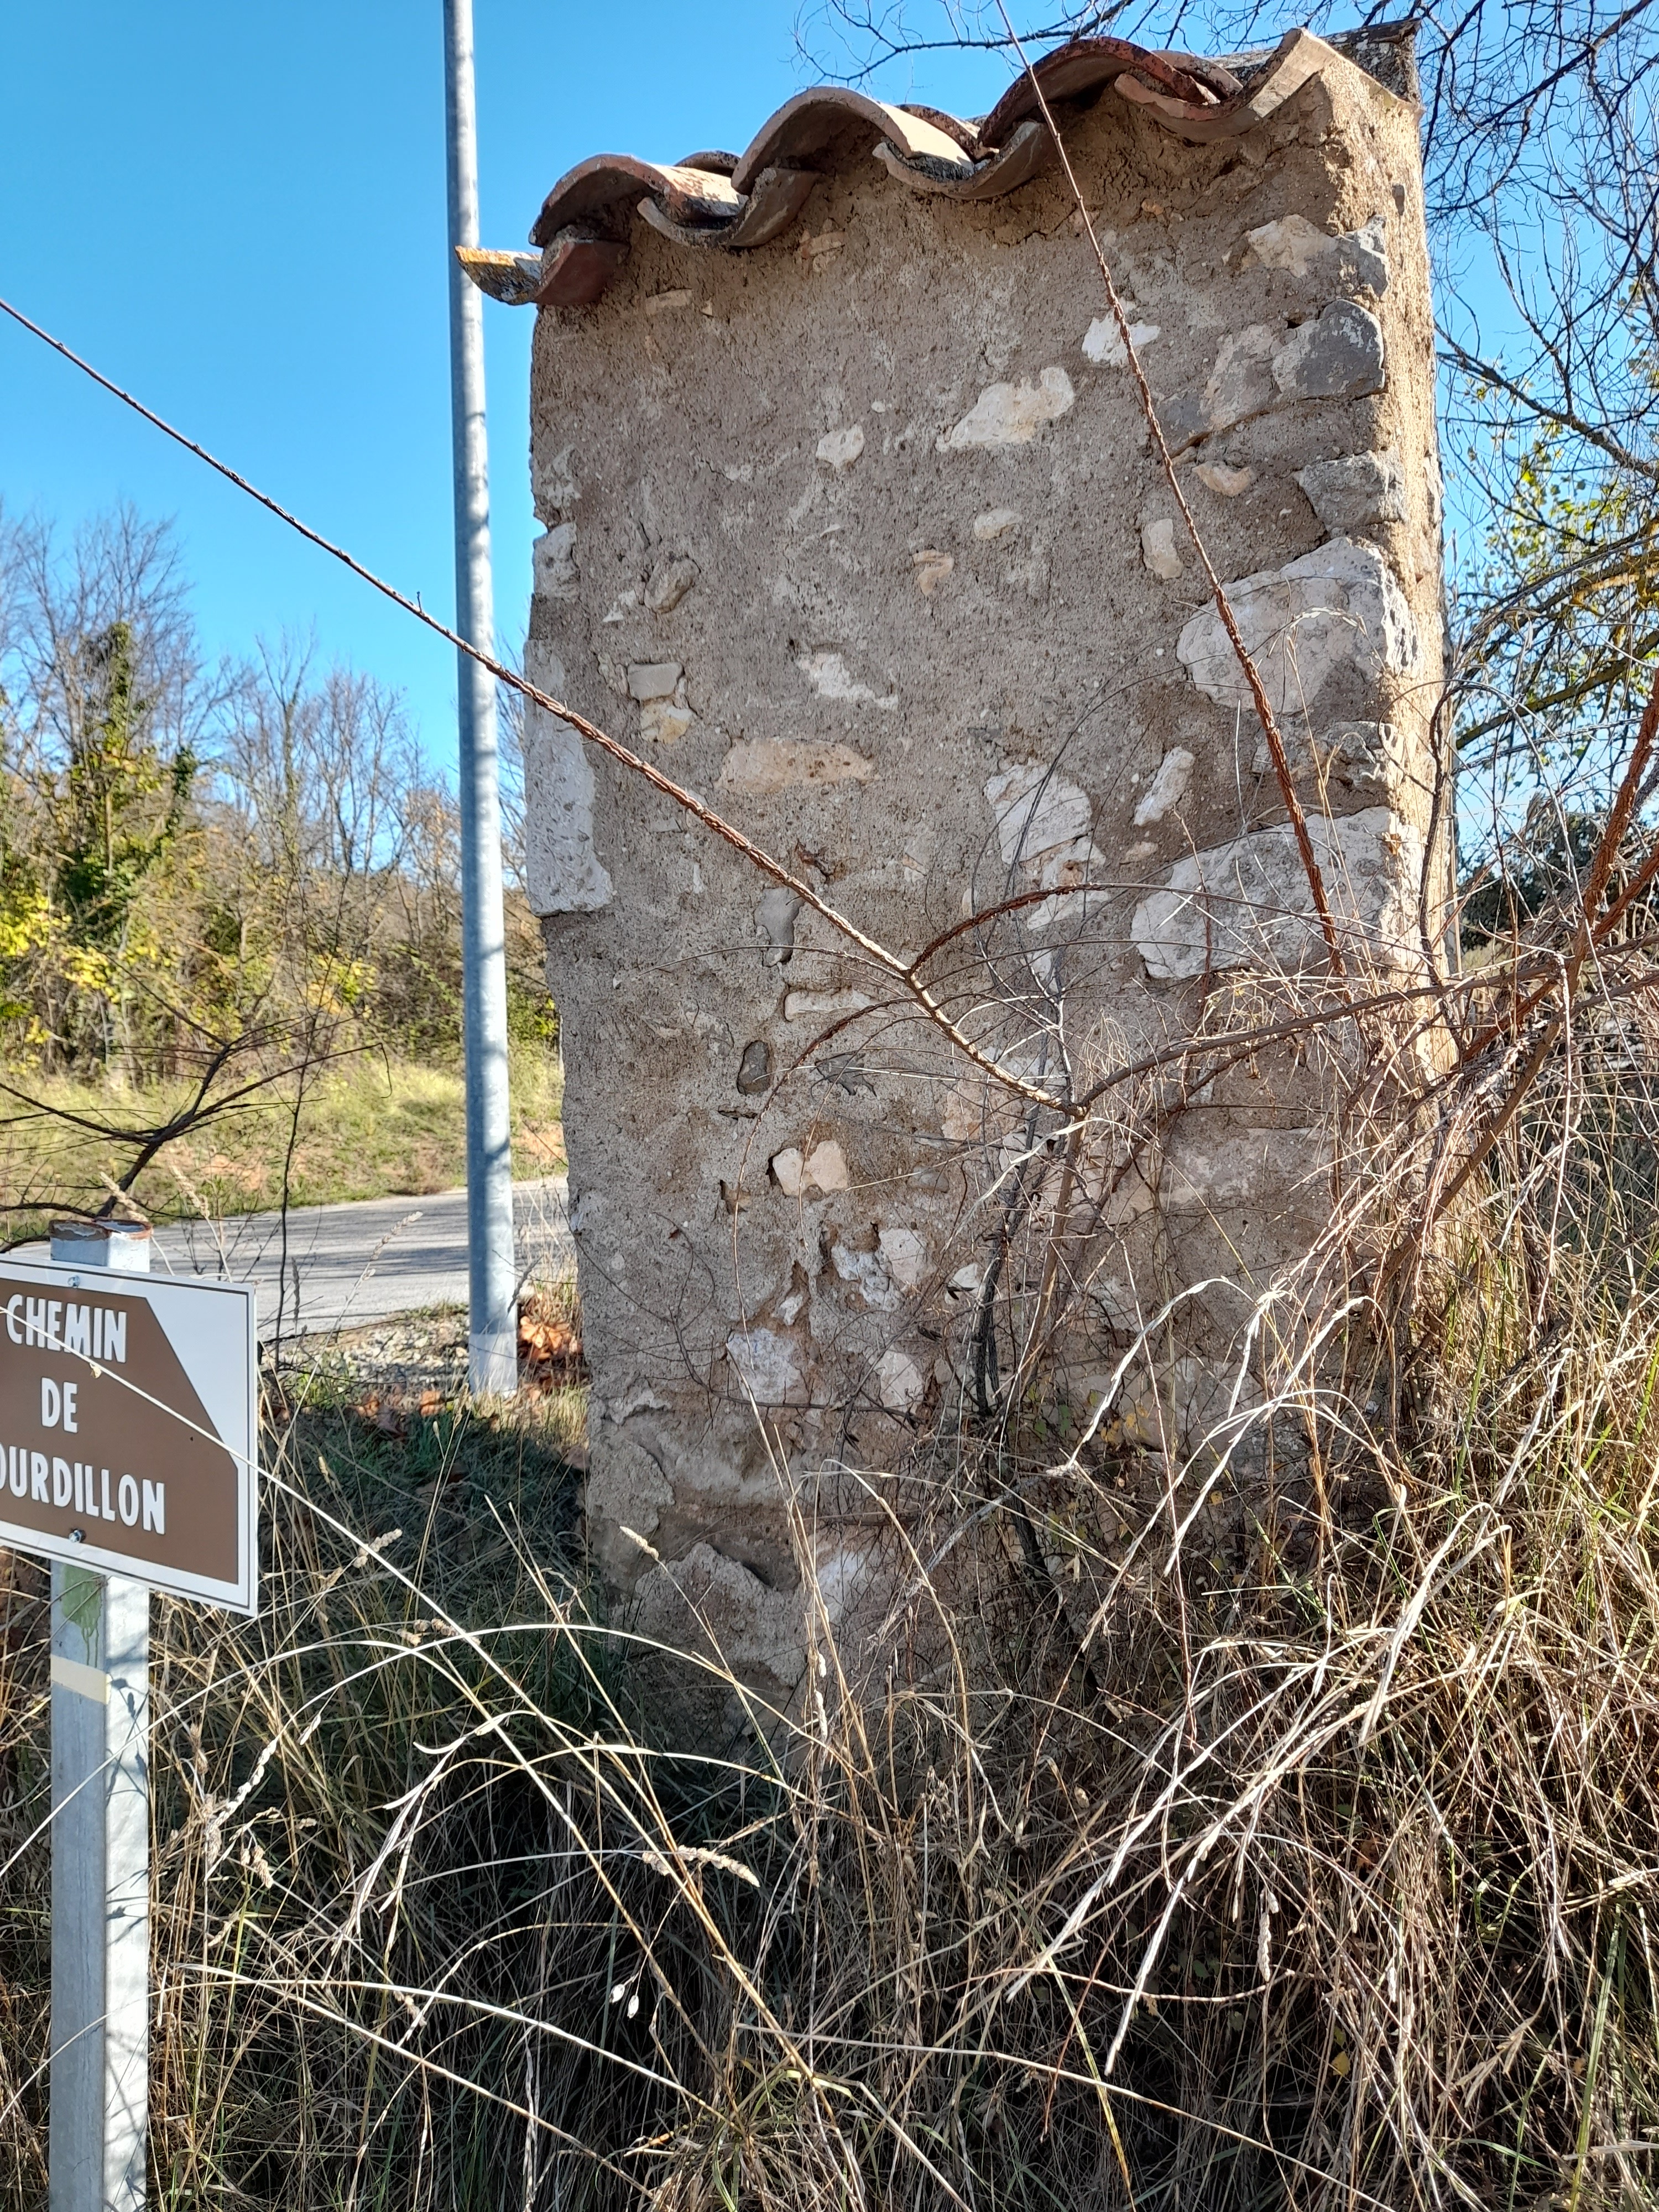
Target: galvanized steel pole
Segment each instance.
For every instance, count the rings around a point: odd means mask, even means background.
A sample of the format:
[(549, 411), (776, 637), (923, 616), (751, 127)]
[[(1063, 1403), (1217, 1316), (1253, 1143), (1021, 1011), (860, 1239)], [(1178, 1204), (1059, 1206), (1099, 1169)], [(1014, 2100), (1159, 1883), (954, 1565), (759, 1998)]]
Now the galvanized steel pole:
[[(149, 1888), (149, 1590), (143, 1583), (57, 1562), (51, 1568), (52, 1876), (49, 2152), (49, 2212), (144, 2212), (147, 2188)], [(51, 1259), (78, 1268), (149, 1273), (150, 1231), (115, 1224), (54, 1224)]]
[[(517, 1385), (515, 1291), (497, 728), (494, 679), (476, 660), (458, 653), (464, 1006), (469, 1240), (470, 1369), (473, 1390), (512, 1395)], [(465, 276), (453, 249), (479, 242), (471, 0), (444, 0), (451, 354), (458, 633), (488, 653), (495, 650), (490, 559), (482, 295)]]

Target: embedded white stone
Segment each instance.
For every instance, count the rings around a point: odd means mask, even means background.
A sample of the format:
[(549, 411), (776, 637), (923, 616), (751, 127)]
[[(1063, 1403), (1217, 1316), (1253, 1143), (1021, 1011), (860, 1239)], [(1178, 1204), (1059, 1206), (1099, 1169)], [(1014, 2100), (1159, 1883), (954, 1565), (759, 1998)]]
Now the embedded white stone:
[(1285, 335), (1280, 326), (1252, 325), (1224, 338), (1215, 365), (1203, 386), (1188, 386), (1163, 403), (1160, 417), (1171, 450), (1178, 453), (1200, 439), (1300, 400), (1358, 397), (1382, 390), (1386, 379), (1386, 356), (1382, 326), (1370, 311), (1342, 298)]
[(1177, 805), (1188, 788), (1196, 757), (1186, 749), (1176, 747), (1164, 756), (1152, 780), (1134, 810), (1132, 821), (1137, 828), (1160, 822), (1170, 808)]
[(658, 744), (669, 744), (678, 741), (691, 727), (694, 718), (689, 708), (671, 699), (650, 702), (641, 709), (641, 734), (647, 741)]
[(629, 665), (627, 671), (627, 686), (629, 695), (637, 702), (643, 703), (673, 696), (683, 672), (680, 663), (665, 662), (654, 664), (637, 664)]
[(1172, 450), (1179, 450), (1202, 437), (1268, 410), (1279, 398), (1272, 376), (1272, 358), (1282, 342), (1282, 328), (1263, 325), (1251, 325), (1224, 336), (1214, 366), (1204, 386), (1180, 391), (1161, 405), (1161, 420)]
[[(1068, 893), (1087, 879), (1094, 866), (1103, 859), (1091, 838), (1092, 805), (1086, 793), (1041, 762), (1012, 765), (989, 779), (985, 787), (995, 819), (1000, 848), (1006, 866), (1023, 869), (1036, 886)], [(1042, 929), (1074, 909), (1070, 901), (1060, 896), (1035, 905), (1026, 916), (1032, 929)]]
[[(1128, 356), (1115, 317), (1105, 317), (1093, 319), (1082, 341), (1082, 351), (1086, 358), (1100, 366), (1126, 367)], [(1129, 337), (1138, 354), (1161, 336), (1159, 325), (1135, 321), (1129, 325)]]
[(574, 598), (580, 585), (580, 575), (574, 559), (575, 526), (568, 522), (554, 526), (536, 540), (532, 550), (535, 592), (540, 595), (562, 599)]
[(693, 295), (690, 289), (673, 289), (648, 296), (644, 302), (647, 315), (653, 317), (665, 312), (671, 312), (684, 308), (691, 304)]
[(1075, 391), (1065, 370), (1057, 365), (1043, 368), (1035, 385), (1029, 381), (994, 383), (983, 391), (969, 412), (938, 441), (939, 451), (963, 451), (1029, 444), (1047, 424), (1069, 411), (1075, 401)]
[(827, 433), (817, 441), (816, 453), (818, 460), (837, 471), (849, 467), (860, 458), (865, 447), (865, 433), (861, 425), (852, 426)]
[(533, 503), (537, 516), (545, 523), (554, 523), (580, 498), (580, 483), (571, 465), (574, 447), (568, 443), (556, 451), (550, 451), (548, 440), (532, 440), (532, 465)]
[(1145, 525), (1141, 532), (1141, 546), (1143, 563), (1149, 572), (1162, 580), (1173, 580), (1183, 574), (1182, 564), (1175, 545), (1173, 520), (1166, 518), (1155, 520)]
[(1304, 276), (1328, 256), (1337, 256), (1340, 275), (1368, 285), (1379, 295), (1387, 289), (1389, 280), (1385, 219), (1376, 215), (1357, 231), (1336, 236), (1322, 231), (1300, 215), (1293, 214), (1261, 226), (1246, 234), (1248, 252), (1264, 266)]
[[(1378, 547), (1338, 538), (1278, 569), (1246, 577), (1225, 586), (1238, 626), (1275, 713), (1310, 706), (1334, 670), (1347, 662), (1372, 681), (1384, 672), (1406, 672), (1419, 665), (1421, 650), (1416, 624), (1394, 570)], [(1215, 610), (1206, 607), (1187, 622), (1177, 641), (1176, 655), (1208, 696), (1225, 708), (1250, 710), (1254, 702), (1242, 666)]]
[[(526, 890), (532, 910), (538, 915), (601, 910), (611, 901), (611, 878), (598, 858), (594, 841), (594, 781), (584, 740), (568, 723), (526, 701), (524, 724)], [(563, 688), (563, 670), (532, 661), (532, 678), (542, 689), (556, 693)]]
[(800, 1198), (805, 1188), (805, 1164), (803, 1156), (799, 1147), (791, 1146), (782, 1149), (770, 1158), (769, 1166), (771, 1174), (786, 1194), (793, 1198)]
[(801, 787), (823, 787), (869, 782), (877, 772), (872, 763), (848, 744), (802, 741), (742, 740), (732, 744), (723, 761), (719, 781), (722, 787), (764, 797)]
[(1359, 281), (1368, 283), (1379, 296), (1388, 289), (1389, 269), (1387, 253), (1385, 218), (1378, 214), (1355, 232), (1339, 241), (1345, 260)]
[[(1407, 780), (1403, 744), (1394, 725), (1377, 722), (1352, 722), (1335, 725), (1310, 739), (1302, 732), (1286, 733), (1287, 763), (1294, 778), (1334, 778), (1356, 789), (1369, 790), (1393, 798), (1403, 792)], [(1253, 773), (1262, 777), (1273, 773), (1271, 753), (1264, 737), (1256, 747), (1252, 763)]]
[(1297, 276), (1304, 276), (1316, 260), (1336, 247), (1336, 236), (1318, 228), (1304, 216), (1294, 213), (1256, 228), (1247, 234), (1248, 254), (1267, 268), (1287, 270)]
[(768, 965), (780, 966), (793, 953), (795, 922), (801, 909), (801, 901), (795, 894), (779, 885), (764, 892), (757, 904), (755, 917), (757, 933), (767, 949), (765, 957)]
[(1005, 865), (1034, 865), (1048, 854), (1088, 839), (1092, 825), (1092, 805), (1087, 794), (1041, 762), (1012, 765), (988, 780), (985, 789), (995, 818), (1000, 848)]
[(830, 1248), (830, 1260), (837, 1277), (853, 1285), (867, 1304), (878, 1310), (893, 1310), (900, 1303), (899, 1294), (881, 1251), (860, 1251), (838, 1242)]
[(1234, 467), (1220, 463), (1198, 463), (1194, 472), (1207, 488), (1220, 495), (1231, 498), (1241, 495), (1255, 481), (1255, 471), (1248, 466)]
[(1017, 510), (1004, 507), (986, 511), (975, 519), (972, 527), (975, 538), (981, 542), (989, 542), (1018, 527), (1021, 519)]
[(927, 548), (912, 554), (912, 564), (916, 583), (924, 597), (931, 597), (937, 586), (952, 573), (955, 561), (951, 555), (934, 548)]
[[(1324, 962), (1324, 943), (1294, 832), (1283, 823), (1179, 860), (1161, 888), (1136, 906), (1130, 933), (1152, 977), (1170, 981), (1242, 967), (1294, 970)], [(1384, 806), (1342, 817), (1309, 814), (1307, 828), (1344, 953), (1350, 964), (1364, 950), (1387, 968), (1411, 967), (1421, 955), (1417, 942), (1417, 896), (1423, 858), (1422, 839), (1414, 827)]]
[(1327, 529), (1346, 534), (1379, 522), (1404, 522), (1407, 514), (1404, 472), (1398, 450), (1393, 447), (1381, 452), (1368, 451), (1313, 463), (1296, 473), (1295, 480)]
[(816, 651), (800, 656), (796, 664), (818, 696), (835, 702), (852, 705), (870, 704), (887, 711), (896, 710), (899, 703), (897, 691), (881, 696), (852, 676), (842, 654), (832, 651)]
[(925, 1379), (917, 1364), (897, 1347), (891, 1347), (882, 1358), (877, 1367), (878, 1389), (881, 1404), (889, 1412), (907, 1414), (914, 1411), (921, 1402), (926, 1389)]
[(893, 1280), (904, 1290), (913, 1291), (918, 1288), (927, 1270), (927, 1251), (925, 1237), (915, 1230), (897, 1227), (882, 1228), (878, 1235), (879, 1248)]
[(653, 612), (666, 613), (675, 609), (698, 581), (700, 573), (696, 563), (686, 556), (663, 562), (654, 569), (644, 592), (645, 605)]
[(744, 1387), (759, 1405), (785, 1403), (799, 1397), (805, 1388), (799, 1349), (791, 1340), (763, 1326), (744, 1331), (734, 1332), (726, 1339), (726, 1352)]
[(774, 1158), (771, 1166), (780, 1183), (789, 1195), (799, 1196), (812, 1189), (828, 1194), (849, 1188), (850, 1177), (842, 1147), (835, 1139), (823, 1139), (803, 1156), (799, 1148), (787, 1148)]

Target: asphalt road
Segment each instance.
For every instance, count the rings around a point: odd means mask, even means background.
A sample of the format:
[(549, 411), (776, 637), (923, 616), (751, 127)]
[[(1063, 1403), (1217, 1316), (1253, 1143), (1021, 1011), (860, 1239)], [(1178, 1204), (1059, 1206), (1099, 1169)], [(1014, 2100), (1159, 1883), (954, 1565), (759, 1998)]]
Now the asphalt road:
[[(289, 1210), (285, 1237), (280, 1214), (263, 1213), (161, 1227), (155, 1233), (151, 1266), (157, 1272), (228, 1277), (258, 1285), (258, 1334), (269, 1339), (280, 1325), (284, 1336), (351, 1328), (441, 1304), (464, 1304), (467, 1299), (465, 1193), (459, 1190), (421, 1197), (401, 1197)], [(567, 1219), (565, 1181), (561, 1176), (515, 1185), (515, 1257), (522, 1277), (538, 1279), (570, 1271), (575, 1259)], [(20, 1249), (18, 1257), (46, 1256), (42, 1246)]]

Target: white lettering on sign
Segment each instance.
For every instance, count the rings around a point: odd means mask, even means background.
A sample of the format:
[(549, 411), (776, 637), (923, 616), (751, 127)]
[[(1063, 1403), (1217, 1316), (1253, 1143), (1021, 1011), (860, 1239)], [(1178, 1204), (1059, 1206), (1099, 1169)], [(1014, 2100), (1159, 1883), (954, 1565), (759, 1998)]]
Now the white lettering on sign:
[(47, 1428), (61, 1424), (66, 1433), (78, 1433), (77, 1406), (79, 1382), (65, 1382), (60, 1385), (53, 1377), (41, 1377), (41, 1424)]
[(255, 1300), (248, 1285), (87, 1272), (58, 1260), (6, 1262), (0, 1284), (0, 1546), (35, 1552), (184, 1597), (252, 1610), (258, 1589), (258, 1474)]
[(76, 1510), (91, 1518), (135, 1527), (142, 1518), (144, 1531), (166, 1534), (166, 1482), (142, 1481), (127, 1473), (113, 1478), (110, 1468), (30, 1451), (28, 1446), (0, 1447), (0, 1491), (9, 1488), (12, 1496), (66, 1508), (72, 1501)]
[(94, 1305), (31, 1298), (18, 1291), (7, 1301), (3, 1312), (7, 1331), (12, 1343), (65, 1351), (109, 1364), (126, 1364), (127, 1312)]

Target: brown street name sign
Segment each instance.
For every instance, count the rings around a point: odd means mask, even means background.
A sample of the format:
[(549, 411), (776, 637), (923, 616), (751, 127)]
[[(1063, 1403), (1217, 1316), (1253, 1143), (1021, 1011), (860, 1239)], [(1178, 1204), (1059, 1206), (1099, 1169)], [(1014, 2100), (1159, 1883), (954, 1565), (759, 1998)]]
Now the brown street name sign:
[(257, 1424), (254, 1294), (251, 1286), (53, 1265), (0, 1261), (0, 1543), (138, 1580), (153, 1589), (252, 1613), (257, 1608)]

